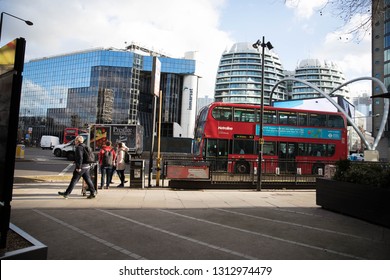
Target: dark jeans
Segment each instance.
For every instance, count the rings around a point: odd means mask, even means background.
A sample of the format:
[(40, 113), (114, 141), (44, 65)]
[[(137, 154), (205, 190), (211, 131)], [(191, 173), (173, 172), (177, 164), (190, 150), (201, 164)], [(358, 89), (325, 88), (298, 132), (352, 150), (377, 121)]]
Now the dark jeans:
[(116, 170), (119, 178), (121, 182), (122, 186), (124, 184), (125, 178), (125, 173), (124, 175), (125, 170)]
[(104, 181), (106, 181), (106, 187), (109, 187), (110, 183), (112, 179), (113, 172), (112, 171), (112, 167), (105, 167), (101, 166), (100, 168), (101, 174), (101, 182), (100, 186), (103, 187), (104, 185)]
[(72, 178), (68, 187), (65, 192), (68, 196), (73, 190), (76, 184), (77, 184), (81, 177), (84, 179), (88, 186), (88, 190), (89, 190), (91, 194), (95, 194), (96, 192), (94, 185), (90, 176), (90, 168), (82, 168), (80, 172), (78, 172), (75, 170), (74, 170)]

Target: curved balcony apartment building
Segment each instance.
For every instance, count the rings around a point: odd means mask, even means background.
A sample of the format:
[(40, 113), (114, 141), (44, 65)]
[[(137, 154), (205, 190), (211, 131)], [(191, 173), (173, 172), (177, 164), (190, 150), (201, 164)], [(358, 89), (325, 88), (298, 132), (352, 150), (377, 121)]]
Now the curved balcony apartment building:
[[(294, 77), (309, 82), (328, 94), (329, 94), (336, 88), (346, 82), (345, 76), (337, 64), (329, 60), (309, 59), (304, 59), (299, 62), (294, 74)], [(302, 99), (318, 97), (322, 97), (317, 91), (303, 83), (294, 81), (292, 86), (291, 99)], [(334, 95), (340, 95), (348, 99), (350, 98), (349, 87), (344, 87), (334, 93)]]
[[(235, 44), (228, 50), (223, 53), (221, 57), (217, 73), (215, 91), (215, 101), (231, 103), (242, 103), (261, 104), (262, 78), (262, 59), (261, 48), (258, 50), (253, 48), (252, 44), (245, 42)], [(269, 96), (271, 91), (275, 84), (284, 78), (283, 68), (278, 56), (273, 52), (265, 48), (264, 81), (264, 105), (270, 104)], [(273, 97), (274, 100), (283, 100), (287, 99), (287, 95), (285, 85), (280, 84), (274, 92)]]

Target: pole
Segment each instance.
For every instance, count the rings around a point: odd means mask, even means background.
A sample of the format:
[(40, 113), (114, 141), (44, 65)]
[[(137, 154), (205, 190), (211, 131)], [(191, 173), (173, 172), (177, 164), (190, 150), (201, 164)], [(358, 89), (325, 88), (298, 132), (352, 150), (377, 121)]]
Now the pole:
[(152, 123), (151, 142), (150, 150), (149, 163), (148, 182), (148, 187), (152, 187), (151, 184), (152, 175), (153, 171), (153, 158), (154, 142), (154, 138), (156, 127), (155, 129), (156, 117), (157, 98), (154, 94), (153, 96), (153, 119)]
[(162, 92), (160, 89), (159, 100), (159, 117), (157, 137), (158, 141), (157, 148), (158, 149), (157, 154), (157, 161), (156, 166), (157, 164), (156, 173), (156, 187), (159, 187), (160, 176), (161, 166), (160, 150), (161, 142), (161, 131), (162, 113), (162, 103), (163, 101), (162, 96)]
[(264, 58), (265, 60), (265, 53), (264, 55), (266, 45), (264, 35), (262, 38), (262, 45), (261, 43), (262, 51), (262, 68), (261, 87), (262, 85), (261, 92), (261, 96), (260, 117), (260, 124), (259, 143), (258, 166), (257, 171), (258, 169), (257, 184), (257, 191), (261, 191), (262, 187), (262, 172), (263, 150), (263, 146), (264, 142), (263, 135), (263, 127), (264, 105), (264, 73), (265, 63)]

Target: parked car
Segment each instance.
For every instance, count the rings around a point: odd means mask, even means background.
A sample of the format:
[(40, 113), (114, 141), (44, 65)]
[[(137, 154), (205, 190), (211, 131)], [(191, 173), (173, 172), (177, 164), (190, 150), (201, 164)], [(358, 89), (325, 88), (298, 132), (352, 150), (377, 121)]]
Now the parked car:
[(364, 161), (364, 155), (360, 153), (352, 153), (352, 154), (348, 156), (348, 159), (352, 161)]
[(69, 151), (73, 151), (74, 149), (74, 140), (71, 141), (65, 144), (60, 144), (55, 146), (53, 149), (52, 153), (57, 157), (66, 157), (66, 153)]
[(41, 137), (40, 146), (43, 149), (53, 149), (55, 146), (60, 144), (59, 139), (60, 138), (56, 136), (44, 135)]
[[(71, 141), (65, 144), (61, 144), (54, 147), (52, 153), (57, 157), (65, 157), (69, 160), (74, 160), (75, 152), (75, 147), (74, 140)], [(88, 143), (89, 136), (87, 135), (89, 134), (80, 134), (84, 139), (84, 143)]]

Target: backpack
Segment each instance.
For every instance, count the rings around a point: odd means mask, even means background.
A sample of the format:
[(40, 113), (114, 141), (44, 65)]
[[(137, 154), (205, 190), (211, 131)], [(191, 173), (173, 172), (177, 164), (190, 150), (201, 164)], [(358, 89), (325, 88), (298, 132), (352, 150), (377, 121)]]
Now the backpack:
[(112, 166), (113, 164), (113, 157), (112, 153), (113, 149), (109, 150), (105, 150), (105, 151), (102, 158), (102, 166), (105, 167)]
[(94, 163), (96, 162), (94, 153), (93, 153), (92, 149), (88, 146), (84, 146), (83, 163)]

